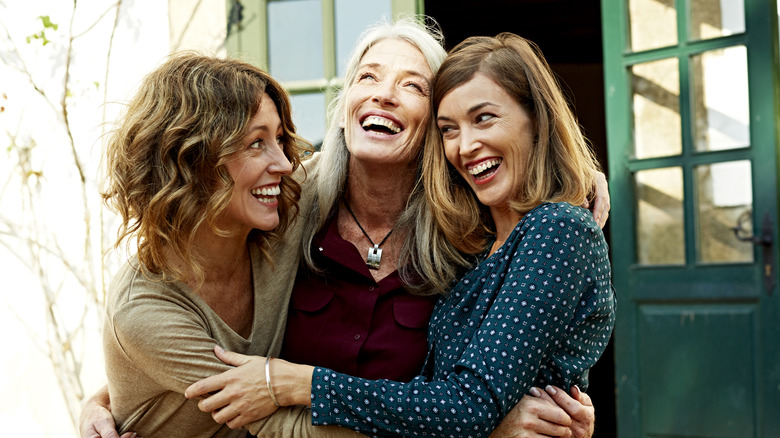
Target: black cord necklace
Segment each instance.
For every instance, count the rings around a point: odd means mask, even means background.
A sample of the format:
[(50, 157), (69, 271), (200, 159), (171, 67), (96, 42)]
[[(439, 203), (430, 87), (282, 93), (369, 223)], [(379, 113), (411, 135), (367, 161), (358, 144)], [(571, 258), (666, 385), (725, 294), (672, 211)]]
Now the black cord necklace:
[(389, 237), (396, 227), (394, 226), (379, 244), (375, 244), (357, 219), (348, 202), (344, 201), (345, 206), (357, 225), (364, 235), (374, 247), (369, 247), (368, 252), (367, 261), (366, 263), (369, 269), (373, 269), (375, 270), (379, 269), (382, 253), (381, 247)]

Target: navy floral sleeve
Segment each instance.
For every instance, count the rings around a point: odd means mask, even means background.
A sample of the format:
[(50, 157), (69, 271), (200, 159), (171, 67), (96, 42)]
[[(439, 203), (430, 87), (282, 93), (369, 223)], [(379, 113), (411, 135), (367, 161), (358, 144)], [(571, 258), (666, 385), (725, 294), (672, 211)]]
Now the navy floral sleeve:
[(429, 351), (424, 374), (407, 383), (355, 378), (323, 368), (315, 368), (312, 385), (312, 415), (314, 425), (336, 424), (373, 436), (391, 435), (465, 437), (487, 436), (531, 387), (554, 384), (567, 389), (575, 384), (587, 389), (587, 373), (606, 348), (614, 323), (615, 305), (607, 247), (602, 232), (587, 210), (564, 203), (542, 204), (524, 216), (501, 248), (465, 275), (449, 294), (438, 302), (429, 327)]

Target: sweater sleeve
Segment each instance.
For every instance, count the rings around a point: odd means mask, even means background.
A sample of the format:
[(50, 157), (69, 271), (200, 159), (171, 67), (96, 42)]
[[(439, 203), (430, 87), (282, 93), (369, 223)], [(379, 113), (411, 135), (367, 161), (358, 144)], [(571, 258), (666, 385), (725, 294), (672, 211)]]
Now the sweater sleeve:
[[(187, 309), (179, 303), (162, 299), (150, 293), (148, 297), (142, 295), (135, 299), (122, 305), (111, 317), (110, 329), (119, 347), (119, 354), (126, 355), (126, 361), (149, 378), (162, 389), (183, 394), (189, 385), (207, 377), (224, 372), (233, 367), (223, 363), (214, 355), (213, 348), (218, 342), (212, 335), (205, 318), (199, 315), (199, 310), (193, 308)], [(222, 347), (235, 350), (235, 346), (227, 345), (223, 342)]]
[(304, 406), (282, 407), (270, 416), (258, 421), (249, 424), (245, 427), (251, 434), (261, 438), (286, 438), (290, 437), (303, 438), (356, 438), (365, 436), (359, 433), (337, 426), (316, 426), (311, 423), (311, 409)]
[[(487, 436), (535, 382), (542, 366), (550, 360), (549, 356), (568, 343), (590, 342), (587, 338), (603, 336), (604, 327), (571, 331), (573, 325), (590, 326), (589, 315), (601, 313), (596, 309), (578, 309), (593, 301), (585, 295), (606, 293), (593, 285), (594, 271), (599, 269), (598, 263), (592, 260), (593, 226), (576, 214), (562, 214), (556, 208), (556, 214), (529, 214), (516, 231), (519, 242), (501, 253), (496, 253), (465, 277), (447, 298), (452, 304), (432, 322), (442, 330), (433, 331), (435, 381), (419, 376), (408, 383), (354, 378), (322, 368), (315, 368), (312, 385), (312, 415), (314, 424), (336, 424), (373, 435), (436, 436)], [(580, 381), (586, 369), (567, 368), (569, 376), (561, 385)], [(491, 298), (462, 306), (456, 301), (465, 294)], [(575, 321), (575, 315), (585, 315), (584, 321)], [(465, 328), (472, 325), (478, 326), (474, 331)]]

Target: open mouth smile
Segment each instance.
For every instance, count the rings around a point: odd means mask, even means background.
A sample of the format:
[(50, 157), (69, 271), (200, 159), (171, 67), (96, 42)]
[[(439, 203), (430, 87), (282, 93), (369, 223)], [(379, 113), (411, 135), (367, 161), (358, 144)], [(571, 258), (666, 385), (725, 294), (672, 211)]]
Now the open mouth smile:
[(476, 181), (484, 180), (495, 174), (495, 173), (502, 162), (502, 158), (492, 158), (475, 165), (471, 165), (467, 166), (468, 173), (474, 177)]
[(281, 192), (279, 185), (272, 186), (267, 186), (260, 188), (256, 188), (251, 190), (251, 194), (259, 201), (263, 203), (272, 203), (276, 201), (276, 196), (278, 196)]
[(364, 131), (377, 133), (387, 135), (394, 135), (403, 131), (403, 127), (397, 124), (397, 123), (390, 119), (376, 115), (369, 115), (362, 120), (361, 125)]

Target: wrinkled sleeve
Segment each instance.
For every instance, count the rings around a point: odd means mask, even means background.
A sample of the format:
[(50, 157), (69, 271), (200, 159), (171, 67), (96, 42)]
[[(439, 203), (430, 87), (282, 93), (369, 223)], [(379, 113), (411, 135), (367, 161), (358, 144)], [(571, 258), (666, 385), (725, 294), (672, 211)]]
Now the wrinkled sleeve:
[(281, 408), (267, 418), (257, 421), (246, 426), (250, 433), (260, 438), (286, 438), (290, 437), (303, 438), (355, 438), (365, 436), (359, 433), (337, 426), (316, 426), (312, 424), (310, 407), (301, 406)]
[(197, 312), (183, 307), (178, 303), (167, 301), (153, 297), (146, 298), (142, 296), (122, 305), (112, 316), (111, 328), (122, 353), (136, 367), (163, 389), (183, 394), (188, 386), (202, 379), (225, 371), (233, 367), (222, 363), (212, 352), (216, 342), (210, 335), (203, 318), (199, 317)]

